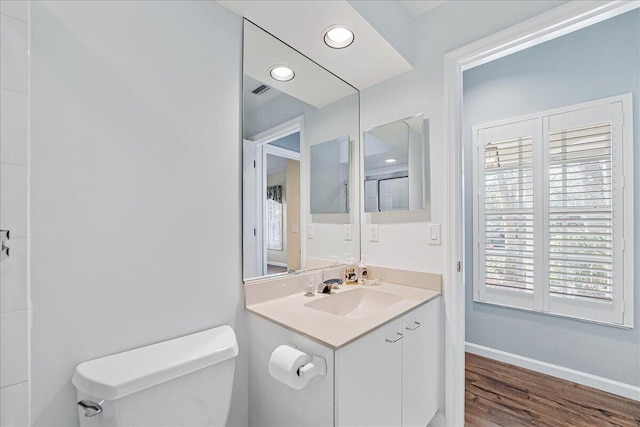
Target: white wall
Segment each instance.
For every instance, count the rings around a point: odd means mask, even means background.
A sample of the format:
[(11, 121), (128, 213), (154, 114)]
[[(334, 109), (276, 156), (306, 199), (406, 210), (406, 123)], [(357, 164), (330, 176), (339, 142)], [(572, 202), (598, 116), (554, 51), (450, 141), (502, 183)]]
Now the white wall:
[[(431, 215), (431, 223), (442, 224), (442, 246), (431, 246), (427, 245), (428, 219), (419, 212), (362, 214), (362, 253), (370, 264), (438, 273), (443, 273), (448, 234), (449, 221), (446, 210), (448, 182), (447, 153), (444, 141), (443, 104), (443, 57), (445, 53), (562, 4), (564, 1), (523, 1), (513, 2), (491, 1), (475, 1), (471, 2), (448, 2), (417, 18), (416, 24), (414, 69), (397, 77), (363, 90), (361, 94), (361, 129), (365, 131), (374, 127), (420, 113), (428, 120), (430, 125)], [(368, 234), (369, 223), (379, 223), (379, 242), (370, 242)], [(374, 13), (377, 9), (367, 9), (368, 14)], [(380, 8), (380, 14), (386, 9)], [(412, 31), (410, 27), (403, 31)]]
[(70, 382), (75, 365), (83, 361), (224, 324), (232, 324), (240, 338), (240, 350), (230, 425), (247, 425), (246, 343), (244, 332), (241, 272), (240, 127), (242, 19), (215, 2), (42, 2), (32, 2), (32, 120), (31, 124), (32, 146), (32, 289), (33, 311), (32, 352), (32, 422), (39, 426), (69, 426), (78, 425), (74, 390)]
[(416, 47), (414, 39), (415, 35), (414, 31), (416, 27), (416, 23), (409, 12), (398, 1), (392, 0), (376, 0), (370, 1), (350, 0), (349, 2), (353, 8), (369, 22), (407, 61), (413, 64), (415, 59)]
[(0, 6), (0, 217), (0, 229), (10, 231), (10, 239), (6, 244), (9, 248), (10, 257), (4, 260), (0, 265), (0, 426), (28, 426), (29, 376), (29, 308), (28, 265), (29, 260), (28, 243), (29, 232), (28, 219), (28, 181), (29, 167), (28, 122), (29, 83), (28, 74), (28, 45), (29, 23), (28, 3), (16, 1), (1, 1)]

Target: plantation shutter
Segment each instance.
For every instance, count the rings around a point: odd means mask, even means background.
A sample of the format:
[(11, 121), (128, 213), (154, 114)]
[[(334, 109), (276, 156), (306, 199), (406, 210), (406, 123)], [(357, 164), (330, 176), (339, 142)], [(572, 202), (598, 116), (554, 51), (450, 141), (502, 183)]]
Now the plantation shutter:
[(586, 127), (551, 132), (549, 136), (550, 244), (550, 292), (611, 302), (613, 290), (612, 182), (611, 123), (601, 123)]
[(478, 192), (478, 250), (481, 255), (481, 262), (478, 273), (483, 286), (479, 290), (479, 298), (497, 300), (504, 304), (518, 307), (533, 308), (534, 266), (534, 155), (532, 127), (535, 121), (526, 121), (480, 130), (478, 134), (479, 185)]
[(618, 96), (473, 127), (474, 185), (473, 252), (474, 301), (489, 303), (627, 327), (633, 327), (633, 228), (633, 154), (631, 94)]
[(622, 226), (618, 199), (622, 197), (621, 191), (615, 188), (614, 183), (620, 184), (622, 174), (620, 130), (622, 118), (615, 103), (568, 112), (552, 116), (545, 120), (546, 157), (548, 164), (548, 213), (549, 217), (548, 252), (549, 305), (551, 311), (587, 318), (617, 323), (621, 322), (622, 312), (621, 302), (623, 277), (618, 275), (621, 270), (623, 240), (620, 232), (614, 228)]

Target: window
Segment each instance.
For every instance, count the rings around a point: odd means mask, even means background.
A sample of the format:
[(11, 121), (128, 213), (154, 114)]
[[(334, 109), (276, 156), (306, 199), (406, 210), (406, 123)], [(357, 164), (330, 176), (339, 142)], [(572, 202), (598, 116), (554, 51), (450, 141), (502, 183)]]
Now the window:
[(267, 249), (282, 251), (283, 249), (283, 214), (282, 191), (282, 186), (272, 186), (267, 188), (267, 198), (266, 202), (267, 220)]
[(474, 127), (474, 300), (603, 323), (632, 327), (633, 273), (633, 220), (631, 94), (629, 94), (513, 119)]

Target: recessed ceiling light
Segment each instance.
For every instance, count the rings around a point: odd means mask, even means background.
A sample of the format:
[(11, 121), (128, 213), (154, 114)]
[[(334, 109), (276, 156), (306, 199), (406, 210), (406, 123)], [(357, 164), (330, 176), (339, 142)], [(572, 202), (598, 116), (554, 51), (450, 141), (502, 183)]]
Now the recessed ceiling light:
[(272, 78), (278, 81), (284, 82), (292, 80), (295, 76), (294, 71), (290, 68), (286, 66), (282, 65), (277, 65), (270, 68), (269, 73)]
[(323, 36), (325, 44), (330, 47), (336, 49), (341, 49), (347, 47), (353, 43), (355, 37), (353, 31), (348, 28), (344, 25), (334, 25), (329, 27), (324, 31)]
[(397, 159), (393, 158), (388, 158), (390, 159), (386, 159), (385, 162), (388, 163), (393, 163), (397, 161)]

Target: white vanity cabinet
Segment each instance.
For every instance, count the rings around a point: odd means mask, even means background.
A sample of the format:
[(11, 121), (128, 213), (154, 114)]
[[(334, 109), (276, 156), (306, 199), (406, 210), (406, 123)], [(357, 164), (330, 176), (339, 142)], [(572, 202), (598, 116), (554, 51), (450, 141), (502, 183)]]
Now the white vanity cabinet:
[(336, 373), (335, 396), (336, 426), (400, 426), (402, 409), (402, 376), (403, 372), (402, 361), (402, 318), (390, 322), (352, 343), (336, 351), (335, 360)]
[[(400, 311), (398, 316), (382, 323), (362, 335), (355, 335), (358, 328), (369, 319), (354, 319), (323, 313), (317, 314), (308, 308), (292, 310), (301, 325), (310, 324), (319, 326), (328, 337), (353, 334), (359, 338), (336, 345), (298, 332), (250, 312), (247, 318), (249, 375), (249, 425), (257, 427), (281, 427), (328, 426), (341, 427), (370, 426), (427, 426), (439, 407), (440, 354), (442, 333), (440, 319), (441, 297), (432, 295), (427, 303)], [(323, 358), (326, 363), (326, 375), (313, 378), (303, 389), (294, 389), (273, 378), (269, 373), (270, 358), (273, 351), (283, 343), (308, 354)], [(274, 304), (291, 304), (295, 297), (279, 300)], [(414, 292), (415, 288), (404, 287), (403, 292)], [(300, 295), (304, 304), (310, 300)], [(257, 309), (266, 310), (264, 304)], [(324, 298), (337, 298), (333, 295)]]
[(403, 317), (403, 334), (404, 332), (402, 355), (403, 376), (402, 391), (402, 426), (426, 426), (436, 413), (439, 405), (440, 351), (440, 297), (414, 310)]
[(390, 322), (352, 343), (336, 351), (335, 358), (335, 406), (337, 426), (426, 426), (435, 414), (438, 406), (439, 371), (440, 297), (429, 302)]

